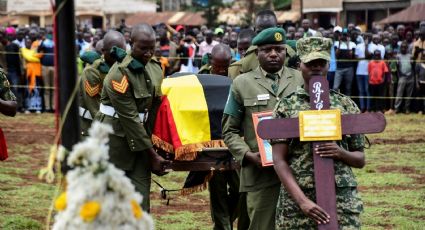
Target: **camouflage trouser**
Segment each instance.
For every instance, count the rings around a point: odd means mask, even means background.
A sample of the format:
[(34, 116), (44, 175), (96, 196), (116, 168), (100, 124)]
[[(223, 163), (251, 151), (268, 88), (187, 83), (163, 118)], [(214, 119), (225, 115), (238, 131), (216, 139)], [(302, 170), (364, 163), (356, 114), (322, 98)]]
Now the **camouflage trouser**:
[[(360, 229), (361, 224), (360, 221), (360, 214), (363, 210), (363, 204), (355, 187), (344, 187), (342, 188), (336, 188), (337, 200), (337, 212), (339, 228), (343, 230)], [(276, 229), (317, 229), (317, 225), (313, 220), (306, 216), (282, 186), (276, 210)], [(306, 196), (313, 201), (315, 201), (315, 191), (313, 187), (312, 189), (303, 189)]]

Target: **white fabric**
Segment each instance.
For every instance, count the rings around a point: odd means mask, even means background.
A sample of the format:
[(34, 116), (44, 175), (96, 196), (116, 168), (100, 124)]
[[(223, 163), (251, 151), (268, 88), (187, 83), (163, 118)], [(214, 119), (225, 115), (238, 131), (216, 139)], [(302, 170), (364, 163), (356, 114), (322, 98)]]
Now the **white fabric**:
[(93, 119), (89, 111), (86, 109), (82, 107), (79, 107), (79, 115), (84, 118), (91, 120), (93, 120)]
[(355, 43), (350, 41), (348, 44), (349, 44), (347, 48), (347, 42), (341, 42), (341, 46), (339, 43), (340, 43), (339, 41), (335, 41), (334, 43), (334, 47), (338, 49), (345, 50), (351, 50), (356, 48), (356, 44)]
[(379, 44), (374, 44), (373, 42), (369, 44), (368, 49), (369, 52), (372, 56), (373, 54), (373, 52), (378, 49), (379, 51), (380, 49), (381, 54), (381, 58), (384, 59), (385, 53), (385, 47), (383, 45)]
[[(356, 71), (356, 75), (368, 75), (368, 61), (366, 60), (360, 60), (358, 63), (357, 69)], [(357, 44), (356, 48), (355, 53), (356, 58), (361, 59), (365, 59), (365, 44), (363, 43), (359, 43), (361, 44)]]
[(211, 53), (212, 50), (214, 46), (219, 44), (220, 43), (214, 40), (210, 43), (212, 44), (209, 44), (205, 41), (201, 42), (201, 45), (200, 43), (199, 48), (198, 55), (202, 57), (203, 55), (207, 53)]
[[(115, 110), (112, 106), (104, 105), (105, 104), (100, 104), (100, 106), (99, 111), (104, 114), (109, 116), (117, 118), (119, 117)], [(148, 116), (148, 113), (139, 113), (139, 117), (141, 122), (144, 123)]]

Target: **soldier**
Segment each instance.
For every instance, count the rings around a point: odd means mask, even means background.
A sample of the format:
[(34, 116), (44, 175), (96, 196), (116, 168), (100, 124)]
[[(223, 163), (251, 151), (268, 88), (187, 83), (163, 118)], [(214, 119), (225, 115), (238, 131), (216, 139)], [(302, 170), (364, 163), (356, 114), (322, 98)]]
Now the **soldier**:
[(109, 144), (110, 148), (109, 153), (110, 161), (117, 167), (125, 171), (126, 176), (130, 179), (135, 186), (137, 191), (143, 195), (143, 200), (142, 207), (149, 212), (150, 202), (149, 196), (151, 181), (151, 172), (158, 174), (163, 174), (165, 166), (170, 162), (163, 159), (153, 148), (151, 137), (154, 121), (157, 109), (161, 101), (161, 95), (162, 72), (160, 63), (152, 58), (155, 48), (155, 33), (150, 25), (146, 24), (139, 24), (134, 26), (131, 33), (132, 47), (131, 54), (127, 54), (122, 62), (114, 64), (105, 78), (103, 88), (101, 95), (101, 102), (99, 111), (96, 116), (96, 120), (112, 125), (114, 133), (109, 136), (110, 140)]
[[(120, 48), (124, 51), (125, 49), (125, 40), (122, 34), (116, 31), (110, 30), (105, 36), (102, 50), (103, 58), (95, 59), (91, 64), (86, 66), (81, 76), (80, 91), (80, 106), (79, 110), (82, 132), (82, 136), (88, 136), (88, 130), (91, 126), (92, 121), (99, 109), (101, 92), (103, 85), (103, 81), (111, 66), (115, 63), (116, 59), (110, 54), (111, 50), (113, 46)], [(86, 56), (96, 56), (97, 52), (92, 51), (88, 51), (83, 54), (82, 60)], [(87, 55), (92, 53), (95, 55)]]
[[(313, 159), (310, 142), (301, 143), (298, 138), (290, 140), (272, 140), (273, 156), (274, 167), (283, 185), (281, 190), (276, 212), (276, 229), (317, 229), (317, 225), (329, 222), (329, 215), (315, 203), (315, 199)], [(340, 229), (360, 229), (359, 213), (364, 209), (356, 188), (357, 182), (350, 167), (362, 168), (365, 163), (363, 150), (364, 144), (364, 135), (358, 135), (343, 136), (342, 141), (320, 144), (317, 152), (321, 157), (334, 159), (337, 202), (337, 214)], [(302, 39), (297, 42), (297, 49), (301, 62), (300, 66), (304, 80), (304, 88), (299, 88), (290, 95), (282, 99), (275, 108), (273, 116), (277, 118), (287, 118), (298, 117), (298, 111), (309, 110), (310, 106), (308, 88), (309, 81), (312, 75), (320, 75), (326, 78), (329, 65), (332, 40), (327, 38), (310, 37)], [(330, 96), (331, 109), (340, 109), (342, 114), (351, 114), (360, 112), (355, 103), (348, 97), (332, 90)]]
[[(246, 52), (245, 56), (240, 60), (231, 64), (229, 68), (229, 75), (233, 80), (239, 75), (256, 69), (259, 65), (257, 54), (257, 46), (250, 46)], [(267, 28), (276, 27), (277, 25), (277, 20), (276, 16), (273, 11), (269, 10), (262, 10), (257, 13), (255, 21), (255, 32), (258, 34), (263, 30)], [(286, 55), (290, 57), (294, 56), (295, 52), (290, 46), (286, 46)]]
[(280, 182), (272, 167), (262, 167), (251, 113), (272, 110), (280, 98), (289, 94), (295, 91), (296, 87), (302, 85), (303, 81), (299, 71), (285, 67), (284, 65), (286, 51), (285, 46), (285, 30), (276, 27), (266, 29), (257, 35), (253, 40), (253, 45), (258, 46), (257, 53), (260, 66), (254, 70), (241, 75), (233, 81), (228, 101), (225, 108), (222, 124), (224, 141), (235, 158), (241, 164), (240, 183), (240, 192), (247, 192), (247, 206), (250, 223), (249, 229), (266, 229), (270, 230), (274, 229), (275, 213), (275, 209), (279, 194)]
[[(244, 229), (243, 224), (249, 224), (247, 219), (240, 218), (238, 207), (239, 203), (239, 177), (237, 171), (222, 171), (224, 172), (217, 171), (209, 181), (210, 202), (211, 216), (214, 223), (213, 230), (229, 230), (233, 229), (233, 221), (237, 218), (239, 218), (238, 223), (238, 229)], [(227, 71), (232, 59), (230, 47), (224, 44), (219, 44), (214, 46), (211, 52), (211, 65), (207, 64), (202, 67), (199, 73), (202, 74), (213, 74), (227, 76)]]
[(1, 113), (7, 116), (11, 116), (12, 117), (16, 115), (17, 106), (16, 99), (15, 95), (12, 92), (10, 88), (10, 84), (3, 69), (0, 68), (0, 113)]

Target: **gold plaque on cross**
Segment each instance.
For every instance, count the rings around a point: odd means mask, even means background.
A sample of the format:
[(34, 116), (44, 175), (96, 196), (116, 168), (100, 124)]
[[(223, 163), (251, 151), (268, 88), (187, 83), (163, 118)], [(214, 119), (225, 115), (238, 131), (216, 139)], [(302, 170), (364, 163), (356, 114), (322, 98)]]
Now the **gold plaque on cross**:
[(337, 140), (342, 140), (341, 121), (341, 114), (340, 110), (309, 110), (307, 111), (299, 111), (299, 123), (300, 137), (300, 141), (316, 141)]

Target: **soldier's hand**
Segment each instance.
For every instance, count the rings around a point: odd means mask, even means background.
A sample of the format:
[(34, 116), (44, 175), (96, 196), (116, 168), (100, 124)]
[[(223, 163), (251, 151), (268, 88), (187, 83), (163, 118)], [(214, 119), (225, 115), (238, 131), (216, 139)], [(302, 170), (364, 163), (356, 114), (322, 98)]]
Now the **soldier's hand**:
[(327, 158), (331, 158), (335, 160), (341, 160), (341, 159), (345, 153), (345, 150), (339, 146), (334, 142), (329, 142), (325, 143), (320, 143), (316, 149), (316, 155), (317, 153), (320, 157)]
[(254, 152), (247, 152), (245, 155), (246, 160), (247, 160), (254, 164), (258, 167), (260, 168), (262, 167), (261, 156), (260, 158), (260, 153), (258, 152), (252, 153)]
[(329, 214), (319, 206), (315, 203), (308, 199), (307, 199), (299, 205), (303, 213), (307, 216), (312, 219), (318, 224), (325, 224), (329, 222), (330, 218)]
[(166, 160), (157, 153), (156, 152), (155, 150), (151, 149), (150, 148), (151, 165), (151, 169), (153, 173), (159, 176), (161, 176), (167, 174), (167, 172), (165, 172), (166, 167), (171, 164), (171, 161), (167, 160)]

